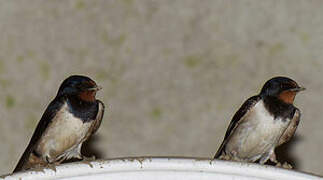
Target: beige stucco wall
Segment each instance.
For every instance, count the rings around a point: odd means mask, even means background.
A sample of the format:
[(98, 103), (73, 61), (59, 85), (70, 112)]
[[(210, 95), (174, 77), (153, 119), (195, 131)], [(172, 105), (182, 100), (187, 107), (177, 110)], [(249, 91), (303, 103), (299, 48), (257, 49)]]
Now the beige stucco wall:
[(323, 71), (323, 2), (294, 0), (282, 1), (233, 1), (159, 0), (59, 1), (0, 1), (0, 135), (0, 174), (11, 172), (27, 144), (45, 108), (55, 95), (60, 83), (71, 74), (87, 74), (105, 88), (98, 94), (98, 98), (104, 101), (107, 107), (105, 117), (97, 135), (90, 143), (95, 154), (102, 158), (112, 158), (124, 156), (179, 156), (212, 157), (220, 144), (230, 119), (245, 99), (258, 93), (264, 82), (273, 76), (280, 75), (289, 76), (308, 89), (297, 96), (295, 104), (303, 113), (302, 119), (293, 142), (286, 146), (279, 155), (295, 164), (297, 169), (323, 175), (323, 167), (322, 113)]

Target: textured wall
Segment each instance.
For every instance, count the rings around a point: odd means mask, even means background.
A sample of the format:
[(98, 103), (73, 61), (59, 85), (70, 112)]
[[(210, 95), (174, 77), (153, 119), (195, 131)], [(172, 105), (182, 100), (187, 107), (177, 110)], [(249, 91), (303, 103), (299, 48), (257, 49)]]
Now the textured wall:
[(71, 74), (87, 74), (105, 88), (98, 94), (98, 98), (104, 101), (107, 107), (103, 123), (96, 137), (91, 142), (92, 147), (99, 157), (106, 158), (149, 155), (160, 156), (181, 156), (212, 157), (220, 144), (230, 119), (245, 99), (258, 93), (264, 82), (273, 76), (284, 75), (291, 77), (308, 89), (297, 96), (295, 104), (304, 113), (295, 140), (285, 147), (279, 155), (295, 164), (299, 170), (323, 175), (323, 157), (320, 152), (323, 147), (322, 134), (323, 121), (321, 117), (323, 84), (322, 79), (323, 57), (323, 1), (317, 1), (259, 1), (231, 1), (159, 0), (61, 1), (38, 1), (0, 1), (0, 8), (0, 142), (0, 174), (11, 172), (28, 143), (36, 125), (46, 107), (56, 94), (59, 84)]

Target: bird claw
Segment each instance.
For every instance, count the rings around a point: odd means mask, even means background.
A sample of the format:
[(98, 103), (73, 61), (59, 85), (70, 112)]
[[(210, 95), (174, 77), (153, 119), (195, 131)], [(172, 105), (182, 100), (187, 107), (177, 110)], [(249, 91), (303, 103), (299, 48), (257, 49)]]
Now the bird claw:
[(286, 162), (285, 161), (282, 165), (279, 161), (276, 165), (276, 167), (278, 167), (286, 169), (292, 169), (293, 168), (292, 165)]
[(47, 163), (49, 164), (43, 165), (38, 165), (34, 167), (30, 168), (30, 170), (37, 172), (41, 172), (45, 173), (45, 169), (50, 169), (54, 171), (55, 173), (56, 171), (56, 165), (59, 165), (55, 163), (53, 164)]
[(229, 155), (225, 154), (222, 155), (218, 158), (221, 160), (231, 160), (231, 157)]
[(46, 166), (36, 166), (38, 167), (33, 167), (29, 169), (26, 170), (32, 170), (32, 171), (45, 173), (44, 168), (45, 170)]
[(83, 161), (92, 161), (96, 160), (96, 158), (93, 154), (93, 156), (89, 157), (84, 156), (82, 157)]
[(271, 162), (275, 163), (277, 166), (278, 162), (280, 164), (282, 164), (277, 161), (275, 153), (273, 152), (270, 156), (270, 158), (269, 158)]
[(82, 161), (81, 162), (88, 165), (92, 168), (93, 168), (93, 164), (92, 166), (91, 161), (94, 161), (96, 159), (94, 155), (90, 157), (82, 156)]
[(54, 171), (55, 173), (56, 171), (56, 165), (59, 165), (55, 163), (53, 164), (47, 164), (45, 167)]

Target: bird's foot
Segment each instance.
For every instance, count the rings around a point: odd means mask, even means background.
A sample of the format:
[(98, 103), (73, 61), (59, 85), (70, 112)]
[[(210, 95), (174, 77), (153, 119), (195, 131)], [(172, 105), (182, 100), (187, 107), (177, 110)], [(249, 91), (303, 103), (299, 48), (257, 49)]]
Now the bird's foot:
[(82, 161), (81, 162), (88, 165), (92, 168), (93, 168), (93, 164), (92, 166), (91, 161), (94, 161), (96, 158), (94, 155), (90, 157), (82, 156)]
[(222, 154), (219, 158), (221, 160), (231, 160), (231, 157), (230, 156), (226, 154)]
[(45, 173), (45, 169), (50, 169), (54, 171), (55, 173), (56, 171), (56, 165), (59, 165), (56, 163), (47, 163), (49, 164), (41, 165), (37, 165), (31, 168), (30, 169), (30, 170), (38, 172), (42, 172)]
[(271, 162), (275, 163), (277, 166), (278, 163), (281, 164), (277, 161), (276, 156), (274, 152), (272, 153), (271, 153), (269, 158)]
[(84, 156), (82, 157), (83, 161), (92, 161), (96, 160), (96, 158), (93, 154), (93, 156), (89, 157)]
[(32, 171), (45, 173), (44, 168), (45, 170), (46, 166), (37, 166), (33, 167), (29, 169), (26, 170), (32, 170)]
[(55, 173), (56, 171), (56, 166), (60, 164), (58, 163), (53, 163), (51, 164), (47, 164), (45, 167), (54, 171)]
[(292, 165), (286, 162), (285, 161), (282, 165), (279, 161), (276, 165), (276, 167), (278, 167), (286, 169), (292, 169), (293, 168)]

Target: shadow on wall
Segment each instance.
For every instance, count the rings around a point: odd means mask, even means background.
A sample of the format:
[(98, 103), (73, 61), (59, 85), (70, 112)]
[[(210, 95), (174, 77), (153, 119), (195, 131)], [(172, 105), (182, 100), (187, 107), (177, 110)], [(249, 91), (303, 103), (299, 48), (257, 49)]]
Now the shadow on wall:
[[(88, 157), (90, 158), (94, 156), (96, 160), (97, 159), (101, 159), (105, 156), (103, 156), (103, 152), (95, 148), (94, 149), (94, 144), (98, 144), (96, 143), (101, 140), (100, 136), (94, 135), (88, 139), (88, 140), (84, 142), (82, 146), (81, 153), (83, 156)], [(69, 160), (66, 160), (62, 163), (76, 162), (81, 161), (81, 160), (74, 158), (73, 158)]]
[[(293, 149), (296, 144), (303, 140), (302, 136), (296, 135), (290, 140), (290, 141), (278, 147), (277, 147), (275, 152), (277, 157), (277, 160), (282, 163), (286, 162), (292, 165), (292, 166), (294, 170), (299, 170), (298, 168), (300, 163), (299, 158), (296, 157), (298, 156), (293, 155), (292, 152)], [(267, 164), (273, 165), (275, 165), (271, 163), (269, 163)]]
[[(290, 141), (276, 148), (275, 152), (277, 157), (277, 160), (282, 163), (286, 162), (290, 164), (291, 164), (294, 170), (299, 170), (299, 166), (301, 162), (297, 156), (293, 155), (292, 151), (294, 148), (296, 144), (303, 140), (303, 137), (296, 134)], [(97, 160), (98, 159), (101, 159), (106, 156), (104, 156), (104, 152), (101, 151), (96, 148), (94, 148), (96, 143), (100, 141), (101, 137), (97, 135), (95, 135), (90, 137), (86, 142), (84, 142), (82, 149), (82, 155), (89, 157), (95, 156)], [(269, 161), (268, 161), (267, 165), (273, 165), (275, 164)]]
[(86, 142), (84, 142), (82, 149), (82, 155), (87, 156), (85, 157), (90, 157), (95, 156), (96, 159), (100, 159), (104, 157), (102, 151), (95, 148), (94, 148), (95, 146), (94, 145), (98, 143), (99, 140), (100, 142), (100, 136), (96, 135), (91, 136)]

